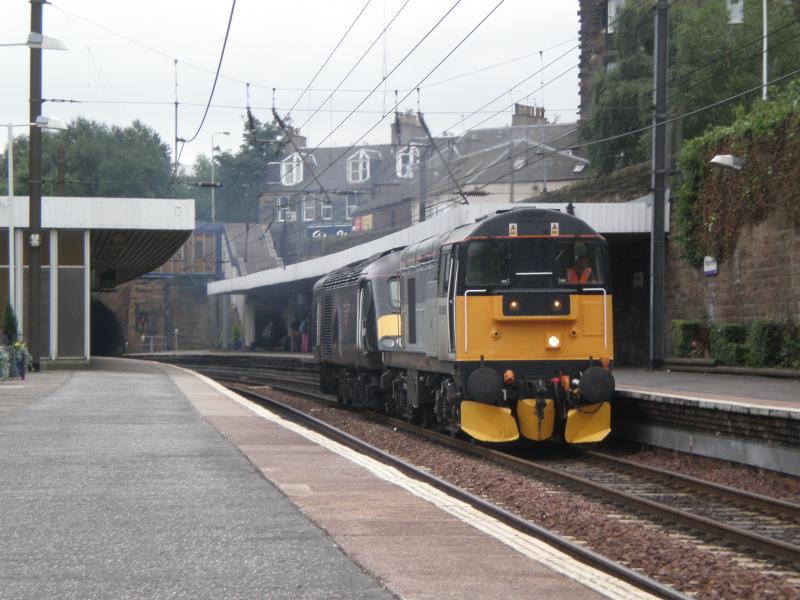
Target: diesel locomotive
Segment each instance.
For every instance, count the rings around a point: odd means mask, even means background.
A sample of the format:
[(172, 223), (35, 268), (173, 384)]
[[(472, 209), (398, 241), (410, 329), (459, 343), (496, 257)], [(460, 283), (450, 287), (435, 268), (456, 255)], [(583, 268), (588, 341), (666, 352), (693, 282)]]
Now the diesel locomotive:
[(350, 404), (367, 406), (455, 434), (460, 431), (479, 441), (501, 443), (524, 439), (536, 441), (555, 439), (572, 444), (602, 441), (610, 432), (611, 399), (614, 393), (612, 311), (607, 244), (601, 236), (579, 218), (558, 211), (533, 208), (520, 208), (496, 213), (409, 246), (384, 252), (330, 273), (315, 284), (313, 302), (321, 389)]

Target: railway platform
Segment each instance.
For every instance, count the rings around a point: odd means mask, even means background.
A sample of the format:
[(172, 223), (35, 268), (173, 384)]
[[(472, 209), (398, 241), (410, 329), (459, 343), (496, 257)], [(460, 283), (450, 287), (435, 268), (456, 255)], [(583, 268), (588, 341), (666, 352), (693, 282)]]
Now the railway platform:
[(800, 476), (800, 394), (796, 379), (750, 375), (642, 370), (621, 368), (615, 370), (617, 389), (614, 418), (616, 432), (625, 438), (652, 445), (745, 464)]
[[(705, 373), (670, 370), (658, 371), (618, 367), (614, 371), (617, 386), (612, 419), (615, 436), (646, 444), (750, 465), (800, 476), (800, 395), (796, 379), (739, 374)], [(290, 367), (303, 372), (303, 377), (314, 379), (314, 357), (310, 354), (278, 352), (238, 352), (187, 351), (149, 355), (151, 359), (178, 364), (212, 374), (232, 368), (257, 378), (271, 370)]]
[(503, 526), (440, 497), (421, 484), (262, 409), (205, 378), (174, 366), (132, 360), (93, 359), (90, 370), (34, 373), (27, 380), (0, 383), (0, 532), (0, 574), (4, 597), (224, 598), (520, 598), (643, 598), (649, 596), (541, 544), (505, 530)]

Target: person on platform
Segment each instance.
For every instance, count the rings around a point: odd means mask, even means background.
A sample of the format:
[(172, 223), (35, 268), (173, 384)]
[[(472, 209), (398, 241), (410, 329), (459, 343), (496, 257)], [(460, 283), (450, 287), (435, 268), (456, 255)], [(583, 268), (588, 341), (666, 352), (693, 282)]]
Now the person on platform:
[(310, 351), (309, 346), (309, 321), (307, 317), (304, 317), (301, 321), (299, 326), (299, 330), (301, 339), (300, 346), (300, 351), (306, 353)]
[(300, 343), (301, 337), (299, 329), (301, 323), (296, 319), (291, 322), (290, 327), (290, 332), (289, 339), (290, 349), (289, 347), (290, 352), (300, 352)]

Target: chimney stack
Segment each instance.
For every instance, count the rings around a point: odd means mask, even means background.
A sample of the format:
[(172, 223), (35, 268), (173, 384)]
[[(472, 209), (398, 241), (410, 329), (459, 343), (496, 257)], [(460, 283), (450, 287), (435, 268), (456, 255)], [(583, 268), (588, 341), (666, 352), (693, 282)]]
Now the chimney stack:
[(514, 113), (512, 116), (512, 126), (518, 126), (541, 125), (549, 123), (545, 117), (545, 111), (544, 107), (532, 106), (516, 103), (514, 107)]
[(426, 136), (418, 116), (414, 111), (410, 109), (403, 113), (397, 113), (395, 119), (391, 125), (391, 143), (394, 145), (408, 145), (411, 139), (416, 138), (425, 138)]

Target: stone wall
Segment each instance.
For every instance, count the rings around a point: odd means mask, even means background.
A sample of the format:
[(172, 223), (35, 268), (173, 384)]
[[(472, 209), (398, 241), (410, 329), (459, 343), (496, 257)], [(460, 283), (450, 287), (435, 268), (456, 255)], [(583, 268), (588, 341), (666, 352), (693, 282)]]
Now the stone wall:
[(672, 319), (700, 320), (708, 323), (731, 322), (747, 324), (759, 319), (790, 320), (800, 324), (800, 227), (793, 225), (780, 214), (772, 214), (760, 223), (745, 226), (740, 233), (733, 256), (718, 265), (719, 275), (706, 277), (702, 269), (693, 267), (680, 258), (680, 247), (674, 242), (667, 243), (666, 304), (668, 324)]

